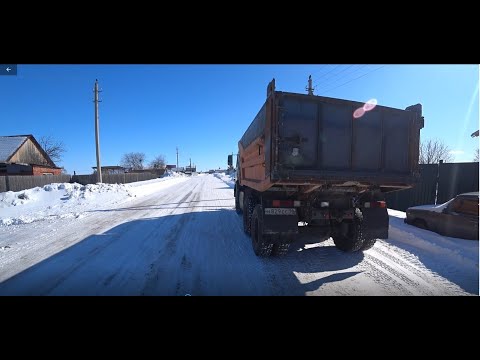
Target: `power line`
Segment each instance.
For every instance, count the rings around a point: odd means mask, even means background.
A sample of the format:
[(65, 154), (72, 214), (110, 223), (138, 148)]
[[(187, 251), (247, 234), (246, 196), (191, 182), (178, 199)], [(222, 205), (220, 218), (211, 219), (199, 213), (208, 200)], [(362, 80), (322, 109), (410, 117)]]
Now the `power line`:
[(320, 79), (324, 78), (324, 77), (333, 71), (337, 68), (341, 66), (340, 65), (336, 65), (334, 68), (329, 71), (325, 73), (319, 78), (316, 80)]
[[(322, 84), (318, 84), (319, 82), (317, 78), (316, 84), (317, 83), (316, 87), (320, 86), (321, 87), (327, 87), (332, 84), (335, 83), (336, 80), (338, 80), (338, 76), (351, 68), (355, 66), (353, 65), (348, 65), (328, 78), (329, 79), (325, 82), (320, 83)], [(342, 78), (343, 78), (345, 74), (342, 76), (339, 77)]]
[(354, 74), (356, 74), (361, 70), (367, 66), (368, 65), (363, 65), (355, 69), (353, 69), (353, 71), (348, 72), (337, 78), (332, 82), (328, 83), (322, 84), (319, 85), (319, 88), (317, 88), (317, 92), (320, 89), (325, 89), (337, 83), (342, 79), (348, 78), (350, 76)]
[(331, 64), (324, 64), (321, 70), (317, 71), (312, 73), (312, 76), (314, 76), (318, 74), (323, 70), (329, 66)]
[(359, 79), (380, 69), (386, 66), (387, 65), (383, 65), (379, 67), (360, 76), (350, 80), (340, 85), (330, 89), (324, 92), (324, 93), (328, 93), (329, 92), (345, 85), (351, 82)]

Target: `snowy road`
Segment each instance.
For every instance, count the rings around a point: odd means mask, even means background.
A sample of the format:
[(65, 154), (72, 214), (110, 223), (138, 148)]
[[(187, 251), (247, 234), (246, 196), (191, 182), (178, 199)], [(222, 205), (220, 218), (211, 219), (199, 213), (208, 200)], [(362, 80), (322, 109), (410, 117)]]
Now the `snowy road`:
[(138, 199), (103, 209), (94, 209), (77, 218), (59, 218), (52, 221), (40, 221), (27, 224), (0, 227), (0, 295), (255, 295), (478, 295), (478, 242), (463, 241), (461, 245), (476, 253), (476, 257), (464, 258), (455, 250), (449, 250), (450, 238), (446, 238), (444, 247), (433, 249), (427, 237), (438, 236), (429, 232), (424, 239), (420, 228), (406, 234), (402, 220), (391, 215), (390, 240), (378, 242), (373, 248), (363, 253), (346, 254), (336, 249), (331, 239), (319, 242), (313, 235), (303, 232), (286, 257), (262, 259), (254, 255), (249, 239), (243, 232), (242, 218), (234, 212), (233, 189), (213, 175), (196, 176)]

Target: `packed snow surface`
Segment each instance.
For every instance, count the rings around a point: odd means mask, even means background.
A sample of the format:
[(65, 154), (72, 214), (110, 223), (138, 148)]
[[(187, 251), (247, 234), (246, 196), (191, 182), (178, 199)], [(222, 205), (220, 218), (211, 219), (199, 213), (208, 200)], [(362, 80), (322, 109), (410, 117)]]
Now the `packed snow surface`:
[(478, 241), (447, 237), (403, 223), (405, 213), (389, 209), (390, 220), (389, 239), (377, 241), (374, 247), (363, 253), (343, 253), (335, 247), (332, 238), (320, 239), (307, 227), (301, 227), (300, 235), (285, 257), (258, 258), (254, 255), (250, 238), (244, 233), (242, 217), (234, 211), (233, 178), (227, 173), (195, 176), (173, 176), (126, 185), (97, 184), (84, 186), (77, 184), (54, 184), (18, 192), (0, 193), (0, 295), (298, 295), (479, 295)]

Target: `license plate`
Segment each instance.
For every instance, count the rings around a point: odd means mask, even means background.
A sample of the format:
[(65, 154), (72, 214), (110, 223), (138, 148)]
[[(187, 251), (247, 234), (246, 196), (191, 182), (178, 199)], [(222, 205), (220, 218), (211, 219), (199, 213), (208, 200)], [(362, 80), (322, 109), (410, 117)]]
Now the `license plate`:
[(296, 215), (296, 209), (292, 208), (265, 208), (265, 215)]

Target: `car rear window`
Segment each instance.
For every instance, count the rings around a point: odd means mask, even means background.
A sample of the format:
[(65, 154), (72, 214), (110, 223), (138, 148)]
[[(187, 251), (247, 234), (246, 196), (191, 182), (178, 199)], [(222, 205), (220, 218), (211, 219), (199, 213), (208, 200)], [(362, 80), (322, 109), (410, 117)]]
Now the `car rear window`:
[(479, 214), (479, 206), (478, 199), (472, 198), (457, 198), (452, 205), (452, 210), (461, 214), (471, 215), (478, 216)]

